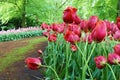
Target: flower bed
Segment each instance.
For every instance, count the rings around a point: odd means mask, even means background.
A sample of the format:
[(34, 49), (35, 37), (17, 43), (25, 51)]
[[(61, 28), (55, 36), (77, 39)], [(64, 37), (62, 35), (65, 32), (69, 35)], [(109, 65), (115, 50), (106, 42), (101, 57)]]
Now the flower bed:
[(63, 17), (64, 23), (57, 24), (59, 23), (54, 23), (50, 25), (43, 23), (41, 26), (43, 30), (44, 30), (43, 35), (48, 38), (48, 45), (45, 51), (44, 52), (40, 51), (41, 53), (41, 58), (27, 58), (25, 61), (30, 69), (31, 69), (35, 70), (40, 68), (43, 67), (47, 68), (45, 74), (45, 78), (49, 80), (119, 80), (120, 78), (119, 74), (120, 68), (120, 46), (119, 42), (120, 38), (120, 17), (117, 18), (117, 22), (116, 23), (107, 21), (108, 20), (101, 20), (96, 16), (92, 16), (87, 20), (81, 20), (76, 13), (78, 9), (71, 7), (69, 7), (63, 11)]
[(20, 28), (16, 30), (15, 29), (4, 31), (0, 31), (0, 42), (7, 41), (16, 40), (24, 38), (27, 38), (35, 36), (41, 36), (42, 35), (42, 31), (40, 27), (30, 27), (26, 28)]

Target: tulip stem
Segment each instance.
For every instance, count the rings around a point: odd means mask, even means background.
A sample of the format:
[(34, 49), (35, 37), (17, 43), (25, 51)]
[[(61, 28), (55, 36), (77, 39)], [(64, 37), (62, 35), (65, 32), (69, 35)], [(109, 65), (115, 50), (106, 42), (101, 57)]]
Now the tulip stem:
[[(86, 62), (85, 66), (83, 70), (83, 73), (84, 75), (88, 66), (88, 71), (89, 69), (88, 63), (92, 55), (95, 48), (96, 44), (95, 44), (92, 49), (90, 54)], [(89, 72), (92, 80), (93, 80), (93, 78), (90, 72), (89, 70)], [(83, 80), (84, 80), (84, 79), (83, 78)]]
[(41, 67), (50, 68), (55, 74), (57, 78), (57, 80), (61, 80), (60, 79), (56, 72), (51, 66), (41, 65), (40, 64)]
[(68, 44), (66, 44), (66, 54), (65, 52), (66, 58), (66, 65), (65, 69), (66, 67), (66, 72), (65, 76), (67, 80), (68, 80), (68, 69), (69, 65), (68, 58), (69, 60), (68, 55), (69, 57), (68, 48)]
[(111, 71), (113, 75), (114, 79), (115, 80), (117, 80), (113, 70), (109, 64), (107, 64), (107, 65)]
[(108, 80), (108, 67), (105, 67), (102, 71), (102, 80)]
[[(82, 66), (84, 66), (83, 69), (82, 76), (82, 80), (85, 80), (85, 76), (87, 68), (88, 68), (89, 74), (90, 72), (91, 79), (93, 79), (93, 78), (90, 71), (88, 64), (89, 61), (92, 55), (96, 45), (93, 46), (91, 53), (88, 58), (86, 62), (85, 54), (84, 56), (83, 53), (79, 47), (78, 46), (76, 42), (76, 45), (78, 49), (82, 55), (83, 58), (86, 63), (86, 64)], [(86, 51), (87, 46), (87, 42), (85, 48)], [(83, 60), (82, 61), (83, 63)]]
[(105, 55), (107, 58), (107, 53), (103, 44), (101, 43), (103, 48), (104, 53), (104, 57)]

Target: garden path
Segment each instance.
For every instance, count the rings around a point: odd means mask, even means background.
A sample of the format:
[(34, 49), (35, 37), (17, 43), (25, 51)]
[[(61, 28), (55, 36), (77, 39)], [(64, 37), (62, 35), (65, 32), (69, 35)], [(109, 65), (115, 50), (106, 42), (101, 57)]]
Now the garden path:
[[(0, 73), (0, 80), (43, 80), (41, 79), (36, 78), (36, 77), (43, 78), (42, 71), (44, 69), (39, 70), (41, 71), (36, 70), (32, 70), (28, 69), (25, 65), (25, 61), (24, 63), (25, 58), (30, 57), (37, 57), (39, 56), (37, 52), (38, 49), (44, 50), (47, 45), (47, 43), (45, 40), (44, 42), (40, 42), (40, 43), (34, 45), (34, 49), (31, 50), (26, 53), (25, 53), (24, 57), (25, 56), (23, 59), (16, 62), (11, 65), (1, 72)], [(5, 53), (17, 47), (22, 47), (28, 44), (27, 41), (29, 39), (34, 39), (32, 38), (26, 38), (28, 39), (24, 39), (15, 41), (4, 42), (0, 42), (0, 52), (1, 50), (0, 54), (0, 58), (5, 57), (4, 54), (7, 54)]]

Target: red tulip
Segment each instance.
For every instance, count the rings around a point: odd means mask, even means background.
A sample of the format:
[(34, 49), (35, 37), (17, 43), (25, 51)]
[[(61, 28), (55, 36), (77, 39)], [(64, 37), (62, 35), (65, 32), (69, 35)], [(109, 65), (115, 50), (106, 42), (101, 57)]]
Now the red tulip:
[(77, 15), (76, 15), (74, 19), (74, 23), (76, 24), (80, 24), (81, 20)]
[(96, 26), (96, 25), (98, 21), (98, 17), (96, 16), (91, 16), (88, 21), (88, 30), (92, 31)]
[(26, 63), (29, 69), (36, 70), (40, 68), (41, 63), (41, 59), (40, 58), (36, 58), (28, 57), (29, 58), (25, 59), (25, 63)]
[(108, 63), (112, 64), (116, 64), (120, 63), (120, 56), (115, 53), (112, 53), (108, 54)]
[(116, 22), (117, 26), (119, 29), (120, 31), (120, 15), (118, 18), (117, 16)]
[(43, 53), (41, 49), (40, 48), (37, 52), (39, 53), (37, 54), (42, 54)]
[(41, 26), (42, 29), (44, 30), (49, 28), (49, 25), (45, 23), (42, 23)]
[(57, 36), (54, 34), (50, 34), (48, 37), (48, 41), (53, 42), (55, 42), (57, 40)]
[(62, 33), (64, 32), (65, 24), (59, 24), (53, 23), (51, 26), (52, 30), (57, 32)]
[(48, 32), (43, 32), (43, 34), (42, 32), (43, 36), (47, 37), (51, 34)]
[(77, 47), (75, 45), (71, 45), (70, 47), (73, 52), (76, 51), (77, 51)]
[(107, 30), (108, 32), (112, 30), (112, 27), (110, 22), (106, 20), (103, 21), (106, 23)]
[(68, 7), (64, 10), (63, 14), (64, 12), (63, 19), (65, 23), (72, 23), (79, 24), (81, 20), (80, 19), (77, 15), (77, 13), (76, 15), (77, 9), (72, 7)]
[(104, 21), (101, 21), (97, 22), (97, 24), (93, 31), (92, 31), (91, 35), (93, 40), (97, 42), (100, 42), (105, 39), (107, 33), (106, 29), (106, 25)]
[(116, 31), (114, 35), (113, 33), (113, 38), (116, 40), (120, 41), (120, 31)]
[(116, 33), (115, 32), (119, 30), (116, 24), (115, 23), (111, 23), (111, 27), (112, 27), (111, 33), (112, 35)]
[(53, 23), (51, 26), (51, 27), (53, 31), (57, 31), (58, 25), (59, 24)]
[(112, 32), (112, 25), (110, 24), (113, 24), (106, 20), (103, 21), (106, 23), (107, 33), (108, 37)]
[(83, 32), (88, 32), (88, 21), (86, 20), (82, 20), (80, 24), (81, 30), (85, 31)]
[(94, 60), (96, 64), (96, 67), (100, 69), (104, 68), (107, 62), (107, 59), (103, 56), (97, 56), (99, 57), (95, 57)]
[(64, 34), (64, 39), (72, 44), (76, 44), (74, 43), (80, 41), (80, 37), (72, 31), (68, 31), (70, 30), (66, 31), (65, 36)]
[(68, 26), (68, 30), (71, 31), (72, 31), (79, 36), (81, 36), (81, 29), (78, 25), (74, 24), (69, 24)]
[(64, 23), (60, 24), (59, 25), (59, 26), (57, 30), (57, 32), (62, 33), (63, 33), (66, 26), (66, 24)]
[(114, 53), (118, 54), (120, 57), (120, 44), (116, 44), (114, 47)]

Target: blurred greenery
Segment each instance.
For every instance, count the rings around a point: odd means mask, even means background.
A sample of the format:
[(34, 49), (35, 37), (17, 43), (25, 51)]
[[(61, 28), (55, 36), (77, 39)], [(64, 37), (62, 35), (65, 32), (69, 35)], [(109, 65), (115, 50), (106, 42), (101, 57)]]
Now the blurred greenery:
[[(0, 25), (2, 26), (6, 25), (9, 26), (9, 24), (11, 21), (11, 20), (13, 21), (12, 24), (17, 27), (25, 27), (21, 24), (24, 22), (26, 26), (32, 26), (39, 25), (43, 22), (49, 23), (58, 22), (62, 22), (62, 20), (63, 10), (68, 6), (72, 6), (77, 8), (78, 10), (78, 15), (83, 19), (87, 19), (92, 15), (96, 15), (101, 19), (106, 19), (111, 21), (115, 21), (118, 12), (117, 8), (118, 0), (0, 0)], [(14, 21), (16, 21), (19, 23), (16, 25)]]

